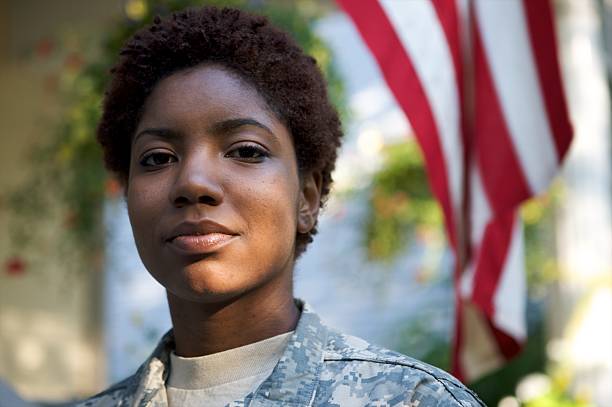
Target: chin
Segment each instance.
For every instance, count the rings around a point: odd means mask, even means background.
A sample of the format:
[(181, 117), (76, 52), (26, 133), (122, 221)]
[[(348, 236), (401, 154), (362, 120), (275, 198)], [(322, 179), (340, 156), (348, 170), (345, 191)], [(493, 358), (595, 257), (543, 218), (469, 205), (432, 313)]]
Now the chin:
[(204, 304), (215, 304), (228, 303), (240, 297), (240, 293), (232, 292), (209, 291), (205, 290), (193, 290), (184, 288), (176, 291), (172, 290), (171, 292), (174, 297), (183, 301)]
[(173, 281), (166, 281), (164, 285), (168, 291), (172, 293), (175, 297), (189, 301), (205, 303), (212, 303), (225, 302), (241, 296), (251, 288), (249, 282), (245, 281), (236, 281), (235, 274), (219, 272), (209, 267), (204, 268), (200, 266), (191, 265), (171, 276)]
[(227, 302), (239, 297), (245, 292), (241, 290), (232, 289), (228, 287), (222, 287), (212, 284), (201, 283), (194, 284), (186, 282), (188, 283), (179, 284), (171, 288), (167, 288), (168, 292), (178, 299), (186, 301), (208, 304)]

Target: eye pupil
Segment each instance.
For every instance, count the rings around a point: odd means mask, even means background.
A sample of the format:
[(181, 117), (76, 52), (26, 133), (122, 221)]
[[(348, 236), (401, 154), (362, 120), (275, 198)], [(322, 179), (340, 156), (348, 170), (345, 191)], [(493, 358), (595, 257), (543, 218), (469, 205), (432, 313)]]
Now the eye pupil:
[(166, 165), (171, 163), (176, 160), (171, 154), (163, 153), (152, 153), (144, 158), (140, 163), (144, 166), (150, 167), (161, 166)]
[(251, 146), (244, 146), (246, 147), (241, 147), (238, 152), (239, 152), (239, 156), (242, 158), (257, 158), (261, 155), (259, 151), (255, 148)]
[(157, 154), (152, 157), (155, 164), (164, 164), (169, 162), (169, 156), (167, 155)]
[(268, 157), (268, 153), (262, 148), (255, 145), (241, 145), (230, 151), (227, 156), (244, 162), (253, 163), (258, 163), (264, 161)]

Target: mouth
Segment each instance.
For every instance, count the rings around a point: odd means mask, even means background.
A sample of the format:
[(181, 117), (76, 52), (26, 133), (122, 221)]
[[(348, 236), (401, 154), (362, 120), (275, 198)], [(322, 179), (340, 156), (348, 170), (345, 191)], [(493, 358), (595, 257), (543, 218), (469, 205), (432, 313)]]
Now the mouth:
[(184, 235), (178, 236), (169, 241), (170, 245), (178, 251), (185, 254), (206, 254), (211, 253), (219, 249), (237, 236), (219, 233), (211, 233), (203, 235)]
[(182, 255), (188, 255), (209, 254), (218, 250), (239, 236), (225, 227), (209, 220), (204, 220), (197, 222), (185, 222), (178, 225), (173, 231), (170, 236), (166, 241), (172, 249)]

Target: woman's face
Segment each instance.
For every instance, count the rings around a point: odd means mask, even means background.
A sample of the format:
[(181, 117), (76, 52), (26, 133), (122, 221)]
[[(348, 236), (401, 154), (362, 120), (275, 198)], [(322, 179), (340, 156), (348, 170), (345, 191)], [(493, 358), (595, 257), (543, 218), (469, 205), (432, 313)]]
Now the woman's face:
[(160, 81), (146, 101), (142, 117), (132, 141), (130, 170), (127, 191), (128, 210), (138, 251), (147, 269), (172, 295), (189, 301), (206, 302), (225, 301), (279, 281), (290, 281), (294, 262), (294, 246), (296, 231), (305, 232), (311, 229), (317, 214), (319, 193), (317, 184), (310, 175), (300, 181), (292, 139), (287, 129), (270, 110), (263, 99), (255, 89), (222, 67), (209, 65), (178, 72)]

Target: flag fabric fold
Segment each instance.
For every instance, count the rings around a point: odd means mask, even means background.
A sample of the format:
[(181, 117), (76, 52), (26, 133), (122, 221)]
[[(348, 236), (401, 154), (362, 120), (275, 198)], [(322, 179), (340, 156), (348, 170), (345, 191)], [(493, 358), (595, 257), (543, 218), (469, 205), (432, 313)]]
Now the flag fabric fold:
[(455, 276), (456, 312), (453, 348), (453, 373), (463, 380), (471, 381), (500, 366), (519, 352), (527, 336), (525, 317), (526, 291), (522, 228), (518, 208), (522, 202), (545, 190), (557, 171), (572, 139), (572, 134), (558, 65), (552, 8), (549, 0), (518, 0), (498, 1), (476, 0), (336, 0), (350, 17), (375, 58), (388, 85), (408, 119), (422, 149), (432, 192), (442, 208), (449, 244), (455, 254)]

